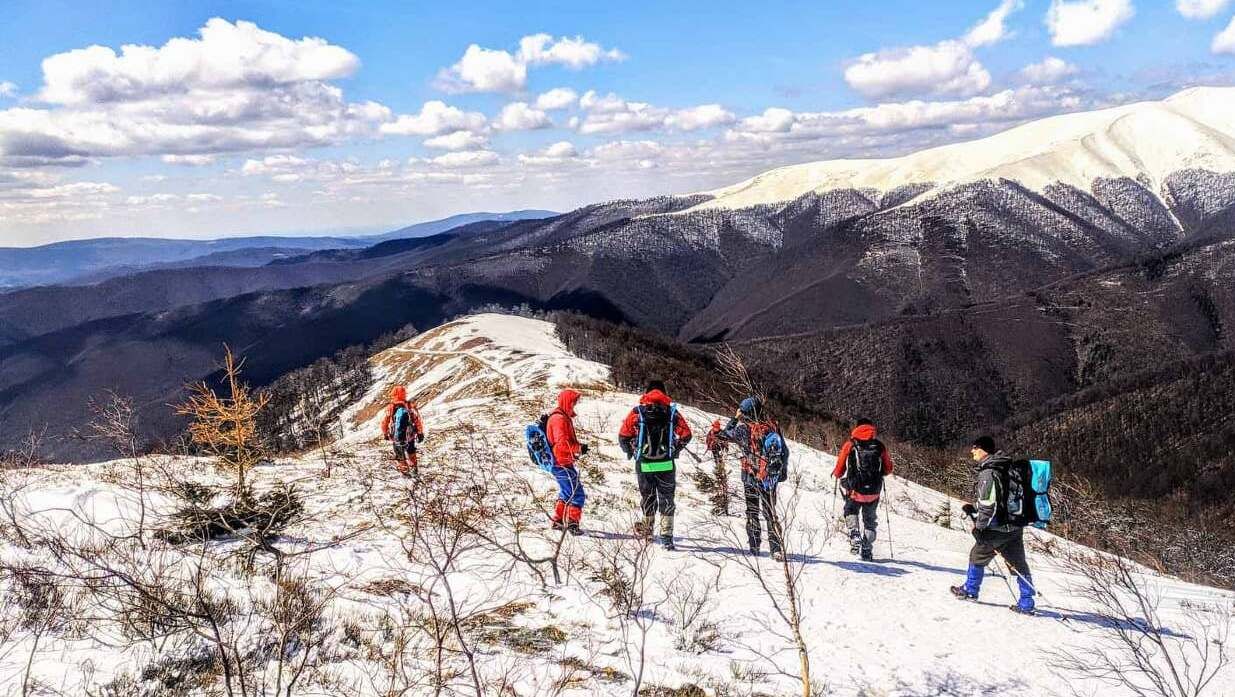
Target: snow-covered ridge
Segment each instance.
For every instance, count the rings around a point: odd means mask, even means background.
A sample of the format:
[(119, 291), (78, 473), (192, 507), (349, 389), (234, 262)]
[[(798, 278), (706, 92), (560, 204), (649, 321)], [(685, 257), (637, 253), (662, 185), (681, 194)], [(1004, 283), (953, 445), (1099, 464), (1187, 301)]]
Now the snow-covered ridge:
[(815, 162), (775, 169), (734, 185), (704, 193), (715, 197), (690, 210), (717, 208), (736, 209), (791, 200), (808, 193), (842, 189), (873, 190), (885, 193), (906, 185), (932, 185), (918, 198), (971, 182), (992, 179), (1010, 179), (1038, 192), (1057, 183), (1089, 191), (1095, 179), (1125, 177), (1143, 181), (1151, 191), (1161, 195), (1163, 183), (1170, 174), (1189, 169), (1203, 169), (1223, 173), (1235, 171), (1235, 87), (1201, 87), (1185, 90), (1161, 101), (1148, 101), (1094, 111), (1066, 114), (1037, 120), (982, 139), (938, 147), (891, 159), (841, 160)]
[[(495, 551), (484, 547), (462, 557), (449, 575), (452, 592), (463, 608), (517, 607), (502, 629), (472, 619), (482, 677), (504, 676), (514, 681), (520, 694), (629, 695), (632, 687), (628, 642), (589, 567), (605, 550), (626, 540), (638, 506), (633, 471), (615, 444), (619, 422), (639, 397), (613, 386), (606, 366), (571, 355), (548, 322), (486, 313), (432, 329), (371, 359), (379, 377), (372, 391), (348, 412), (349, 433), (328, 451), (259, 467), (253, 478), (258, 489), (294, 481), (309, 512), (277, 544), (299, 550), (360, 532), (343, 544), (305, 558), (310, 577), (339, 590), (326, 615), (332, 638), (324, 673), (355, 691), (340, 692), (308, 675), (295, 694), (434, 694), (427, 684), (401, 691), (386, 679), (379, 657), (391, 647), (382, 640), (400, 609), (424, 610), (409, 589), (438, 588), (441, 580), (401, 547), (397, 527), (373, 525), (375, 512), (405, 505), (410, 483), (396, 474), (377, 428), (389, 388), (403, 383), (420, 406), (429, 433), (420, 457), (426, 482), (474, 476), (497, 479), (510, 497), (522, 499), (526, 489), (544, 506), (556, 496), (553, 480), (526, 461), (521, 429), (550, 406), (557, 391), (568, 386), (583, 393), (576, 421), (581, 440), (593, 446), (579, 465), (588, 494), (581, 538), (567, 538), (564, 557), (571, 570), (562, 583), (543, 587), (528, 574), (495, 575)], [(970, 543), (957, 501), (894, 476), (888, 483), (875, 563), (857, 562), (836, 526), (830, 455), (792, 442), (794, 480), (782, 485), (781, 496), (796, 520), (789, 542), (794, 568), (801, 570), (803, 625), (815, 674), (827, 695), (1040, 695), (1065, 686), (1041, 652), (1066, 646), (1095, 646), (1113, 633), (1076, 590), (1078, 579), (1040, 550), (1044, 543), (1064, 551), (1070, 544), (1034, 530), (1031, 558), (1044, 615), (1030, 618), (1008, 613), (1009, 593), (1002, 578), (988, 577), (980, 604), (956, 601), (946, 589), (961, 580)], [(698, 685), (709, 694), (801, 694), (794, 679), (798, 660), (757, 581), (741, 566), (742, 500), (734, 496), (730, 517), (716, 517), (694, 474), (711, 468), (683, 458), (678, 472), (677, 552), (652, 549), (644, 617), (650, 617), (644, 687)], [(125, 673), (135, 674), (157, 656), (157, 648), (100, 644), (81, 634), (42, 638), (32, 673), (62, 694), (82, 694)], [(30, 514), (73, 520), (57, 508), (66, 507), (87, 519), (124, 520), (127, 493), (116, 489), (114, 475), (127, 465), (118, 462), (33, 472), (24, 495)], [(1232, 601), (1232, 595), (1143, 571), (1160, 598), (1161, 617), (1175, 626), (1204, 603)], [(709, 598), (702, 616), (721, 632), (709, 649), (681, 645), (681, 626), (664, 595), (689, 587)], [(15, 693), (30, 644), (21, 638), (9, 654), (0, 653), (0, 694)], [(717, 415), (686, 405), (683, 413), (699, 437)], [(266, 580), (255, 577), (222, 586), (246, 603), (243, 586), (266, 593)], [(543, 552), (557, 537), (524, 532), (529, 551)], [(530, 651), (494, 631), (532, 638), (548, 646)], [(1087, 695), (1124, 695), (1103, 685), (1076, 682)], [(420, 676), (424, 655), (410, 657), (404, 674)], [(485, 452), (491, 471), (473, 472), (475, 451)], [(471, 695), (456, 657), (456, 692)], [(336, 461), (332, 478), (318, 476), (325, 458)], [(0, 557), (24, 554), (0, 538)], [(1019, 654), (994, 649), (1016, 637)], [(544, 530), (545, 521), (531, 516), (528, 530)], [(162, 501), (154, 501), (153, 519), (160, 517)], [(229, 553), (226, 542), (209, 553)], [(183, 648), (176, 638), (167, 651)]]

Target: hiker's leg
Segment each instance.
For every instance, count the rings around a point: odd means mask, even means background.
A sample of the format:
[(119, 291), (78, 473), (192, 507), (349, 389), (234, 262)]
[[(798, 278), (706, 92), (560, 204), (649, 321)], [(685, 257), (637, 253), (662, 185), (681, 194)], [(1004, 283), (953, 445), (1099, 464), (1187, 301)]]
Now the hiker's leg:
[(636, 475), (640, 498), (640, 507), (642, 514), (642, 521), (636, 524), (636, 532), (641, 535), (649, 536), (653, 533), (654, 517), (656, 506), (656, 495), (655, 488), (651, 473), (644, 473), (640, 470), (640, 466), (636, 463)]
[(1018, 530), (1007, 543), (1000, 548), (999, 552), (1017, 578), (1017, 584), (1019, 592), (1018, 607), (1023, 610), (1033, 610), (1035, 606), (1034, 597), (1036, 593), (1027, 561), (1024, 545), (1023, 530)]
[(768, 530), (769, 546), (770, 551), (774, 553), (782, 551), (783, 547), (782, 540), (782, 530), (776, 507), (776, 486), (769, 491), (764, 491), (760, 489), (759, 493)]
[(729, 493), (728, 482), (728, 473), (724, 461), (723, 455), (718, 451), (713, 451), (714, 465), (714, 472), (716, 481), (715, 504), (714, 504), (716, 512), (724, 515), (728, 514)]
[(879, 500), (862, 505), (861, 510), (863, 529), (862, 545), (868, 550), (873, 549), (874, 543), (877, 535), (878, 521), (878, 512)]
[(658, 473), (656, 479), (657, 499), (658, 512), (660, 516), (659, 533), (662, 537), (673, 535), (674, 517), (676, 508), (675, 501), (676, 479), (676, 470)]
[(761, 540), (760, 507), (760, 491), (759, 487), (743, 478), (743, 490), (746, 519), (746, 530), (748, 537), (748, 542), (751, 549), (759, 549)]
[(847, 497), (844, 499), (843, 514), (847, 526), (850, 545), (852, 552), (856, 553), (860, 543), (861, 535), (859, 520), (860, 504)]

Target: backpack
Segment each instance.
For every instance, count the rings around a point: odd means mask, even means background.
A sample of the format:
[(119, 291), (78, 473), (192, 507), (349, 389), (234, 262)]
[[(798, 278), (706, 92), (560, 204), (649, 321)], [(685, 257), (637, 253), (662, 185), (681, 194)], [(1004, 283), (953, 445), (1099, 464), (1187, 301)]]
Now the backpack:
[(661, 404), (641, 405), (634, 409), (639, 416), (639, 428), (635, 450), (635, 458), (644, 472), (672, 470), (676, 444), (675, 426), (677, 415), (677, 405), (672, 403), (667, 407)]
[(1052, 469), (1050, 461), (1021, 459), (1012, 461), (1002, 475), (1000, 501), (1004, 520), (1010, 524), (1023, 527), (1030, 525), (1044, 529), (1051, 520), (1052, 510), (1049, 495), (1049, 491), (1052, 478)]
[[(751, 452), (761, 460), (763, 474), (771, 471), (777, 473), (777, 483), (785, 481), (788, 477), (789, 461), (789, 448), (778, 427), (774, 422), (755, 422), (750, 425), (751, 439)], [(761, 473), (755, 472), (756, 477)]]
[(525, 429), (525, 439), (529, 456), (533, 463), (550, 474), (557, 465), (551, 444), (547, 436), (547, 426), (549, 415), (544, 413), (536, 423), (528, 425)]
[(408, 433), (414, 424), (411, 411), (407, 404), (403, 403), (398, 405), (393, 416), (393, 434), (395, 442), (400, 443), (405, 443), (411, 440)]
[(851, 491), (867, 496), (881, 494), (884, 479), (883, 460), (884, 445), (877, 439), (865, 440), (851, 439), (851, 451), (849, 460), (846, 464), (846, 477), (848, 486)]

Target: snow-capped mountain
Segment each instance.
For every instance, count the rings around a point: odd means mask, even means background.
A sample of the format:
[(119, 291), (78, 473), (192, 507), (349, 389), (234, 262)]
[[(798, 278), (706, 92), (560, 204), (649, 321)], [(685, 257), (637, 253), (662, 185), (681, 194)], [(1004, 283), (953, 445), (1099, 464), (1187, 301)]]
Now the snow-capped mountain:
[[(150, 529), (170, 525), (174, 499), (155, 473), (168, 472), (204, 485), (220, 481), (199, 459), (163, 460), (146, 471), (152, 493), (139, 511), (126, 461), (5, 473), (3, 497), (34, 529), (46, 524), (77, 541), (110, 529), (123, 538), (98, 551), (122, 575), (174, 569), (201, 583), (236, 624), (219, 630), (245, 659), (251, 687), (269, 687), (307, 658), (288, 694), (374, 695), (420, 694), (627, 695), (640, 674), (645, 695), (801, 695), (799, 656), (775, 607), (787, 570), (796, 580), (816, 695), (1034, 695), (1076, 686), (1083, 694), (1122, 695), (1129, 691), (1053, 668), (1052, 650), (1102, 650), (1135, 626), (1115, 622), (1084, 593), (1085, 581), (1064, 559), (1084, 550), (1040, 530), (1028, 536), (1042, 615), (1027, 618), (1008, 612), (1009, 590), (998, 573), (988, 577), (980, 603), (958, 602), (946, 589), (961, 580), (971, 540), (957, 501), (894, 476), (888, 484), (876, 563), (856, 561), (836, 525), (830, 455), (792, 442), (792, 480), (781, 486), (780, 505), (790, 524), (788, 566), (745, 556), (741, 517), (714, 515), (697, 473), (710, 468), (685, 459), (678, 464), (677, 552), (653, 548), (620, 572), (637, 579), (638, 599), (614, 598), (616, 570), (605, 562), (639, 547), (629, 534), (638, 503), (632, 471), (616, 445), (617, 424), (639, 397), (613, 386), (606, 366), (571, 355), (545, 321), (477, 314), (446, 324), (372, 358), (378, 378), (370, 392), (345, 414), (346, 436), (325, 450), (262, 466), (252, 473), (258, 493), (289, 483), (300, 493), (305, 512), (270, 543), (295, 557), (296, 580), (271, 580), (261, 554), (256, 568), (244, 567), (241, 540), (172, 545), (155, 537), (127, 538), (144, 515)], [(0, 691), (17, 694), (26, 677), (59, 694), (205, 694), (225, 679), (209, 634), (175, 626), (158, 629), (158, 641), (137, 641), (143, 627), (123, 624), (116, 608), (91, 605), (88, 592), (71, 588), (68, 598), (89, 621), (19, 626), (0, 655)], [(579, 462), (588, 497), (580, 539), (550, 532), (542, 512), (556, 496), (552, 479), (527, 461), (521, 431), (567, 386), (583, 393), (575, 424), (592, 451)], [(1229, 630), (1232, 595), (1135, 568), (1135, 581), (1157, 598), (1156, 612), (1170, 647), (1194, 640), (1218, 652), (1231, 649), (1195, 632), (1195, 618), (1215, 618), (1206, 632)], [(385, 394), (402, 383), (419, 403), (429, 433), (421, 453), (422, 482), (417, 486), (396, 474), (378, 428)], [(272, 623), (296, 610), (272, 600), (287, 592), (279, 583), (302, 583), (322, 605), (311, 626), (273, 652)], [(469, 511), (491, 538), (470, 535), (451, 547), (450, 526), (425, 521), (430, 533), (408, 527), (408, 510)], [(48, 565), (49, 555), (11, 535), (0, 538), (0, 561)], [(516, 558), (548, 555), (562, 541), (560, 578), (534, 573)], [(699, 437), (716, 415), (683, 404), (685, 416)], [(319, 476), (325, 461), (334, 463), (330, 479)]]
[(1235, 171), (1235, 87), (1189, 89), (1165, 99), (1041, 119), (986, 138), (924, 150), (904, 157), (888, 159), (822, 161), (775, 169), (734, 185), (700, 194), (712, 197), (690, 210), (717, 208), (736, 209), (786, 202), (806, 194), (848, 189), (885, 194), (896, 190), (910, 191), (900, 203), (904, 204), (964, 184), (985, 180), (1009, 180), (1037, 192), (1059, 184), (1090, 192), (1096, 180), (1128, 178), (1161, 195), (1167, 193), (1172, 175), (1194, 169), (1223, 173)]

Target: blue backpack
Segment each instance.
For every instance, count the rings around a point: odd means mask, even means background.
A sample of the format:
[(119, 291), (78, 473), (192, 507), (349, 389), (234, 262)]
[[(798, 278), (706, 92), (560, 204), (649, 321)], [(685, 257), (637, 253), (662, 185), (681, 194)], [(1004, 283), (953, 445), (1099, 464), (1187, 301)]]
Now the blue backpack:
[(790, 453), (787, 443), (778, 430), (774, 428), (765, 435), (761, 444), (762, 453), (769, 463), (777, 463), (779, 472), (777, 482), (784, 482), (788, 479), (789, 459)]
[(413, 423), (410, 410), (404, 404), (397, 407), (393, 417), (393, 433), (395, 441), (399, 443), (405, 443), (412, 439), (408, 437), (408, 432)]
[(1052, 466), (1050, 461), (1042, 460), (1029, 460), (1030, 470), (1030, 485), (1034, 493), (1034, 504), (1036, 520), (1032, 523), (1035, 527), (1044, 528), (1051, 522), (1052, 508), (1049, 496), (1049, 492), (1052, 479)]
[(542, 415), (538, 422), (527, 426), (525, 430), (525, 440), (529, 456), (533, 463), (545, 471), (551, 473), (557, 465), (554, 454), (546, 433), (547, 429), (548, 415)]
[(1051, 519), (1052, 511), (1049, 494), (1052, 477), (1052, 467), (1050, 462), (1045, 460), (1016, 460), (1011, 462), (1002, 477), (1002, 503), (1003, 513), (1007, 522), (1020, 526), (1031, 525), (1038, 528), (1046, 528)]

